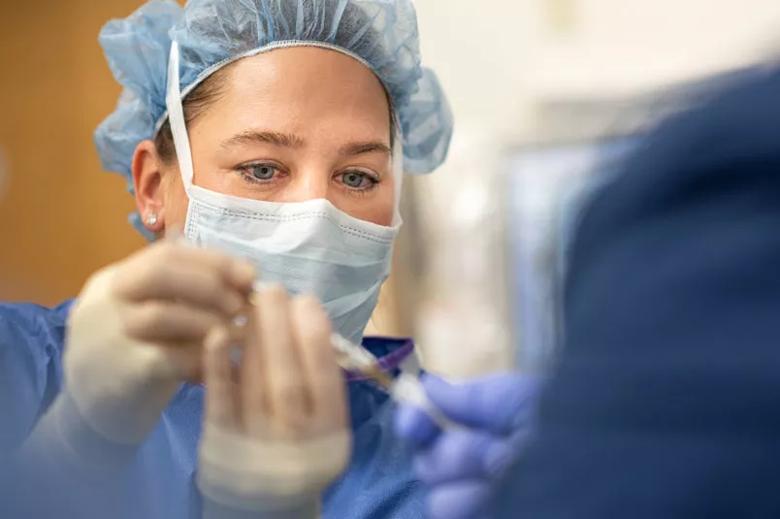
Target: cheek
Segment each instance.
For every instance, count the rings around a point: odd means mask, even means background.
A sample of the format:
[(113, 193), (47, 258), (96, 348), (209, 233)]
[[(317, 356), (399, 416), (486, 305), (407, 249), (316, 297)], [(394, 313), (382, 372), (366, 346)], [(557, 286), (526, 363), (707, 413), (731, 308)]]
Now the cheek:
[(194, 184), (208, 190), (238, 196), (242, 196), (241, 189), (242, 185), (238, 176), (219, 172), (220, 168), (210, 164), (209, 166), (195, 172)]
[(395, 203), (395, 195), (394, 190), (391, 189), (376, 205), (375, 213), (372, 222), (384, 226), (388, 226), (392, 225)]
[(172, 181), (166, 186), (165, 201), (165, 224), (166, 230), (174, 230), (182, 231), (184, 227), (189, 201), (180, 178), (178, 181)]
[(393, 223), (394, 214), (397, 201), (396, 199), (401, 196), (401, 192), (396, 192), (396, 183), (391, 179), (386, 182), (384, 188), (380, 191), (376, 206), (376, 214), (373, 222), (384, 226), (391, 226)]
[(344, 204), (333, 203), (343, 211), (356, 218), (380, 225), (384, 226), (388, 226), (392, 225), (394, 212), (394, 202), (395, 198), (394, 187), (390, 185), (383, 185), (373, 196), (369, 196), (362, 198), (354, 198), (350, 197)]

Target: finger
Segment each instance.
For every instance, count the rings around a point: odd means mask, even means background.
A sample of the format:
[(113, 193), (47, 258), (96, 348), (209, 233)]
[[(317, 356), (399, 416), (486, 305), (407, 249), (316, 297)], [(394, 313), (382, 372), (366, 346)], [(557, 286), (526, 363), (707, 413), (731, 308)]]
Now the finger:
[(262, 289), (259, 294), (263, 319), (263, 324), (261, 332), (265, 355), (268, 361), (268, 371), (270, 395), (271, 413), (281, 423), (294, 428), (302, 424), (312, 408), (306, 389), (306, 382), (301, 362), (299, 349), (295, 341), (289, 297), (285, 289), (278, 284)]
[(224, 327), (214, 327), (208, 335), (205, 341), (203, 360), (206, 389), (205, 401), (206, 419), (211, 423), (235, 430), (239, 422), (236, 383), (233, 378), (232, 362), (230, 357), (231, 347), (230, 335)]
[(427, 517), (431, 519), (483, 519), (487, 512), (492, 495), (490, 487), (486, 482), (477, 480), (466, 480), (443, 485), (432, 489), (427, 497)]
[(249, 307), (249, 311), (246, 315), (247, 321), (244, 326), (239, 329), (234, 329), (234, 333), (243, 333), (243, 354), (241, 359), (239, 383), (241, 423), (245, 431), (257, 435), (266, 430), (270, 413), (269, 378), (268, 373), (269, 367), (262, 342), (261, 332), (263, 321), (262, 311), (258, 303)]
[(481, 428), (500, 434), (507, 434), (530, 421), (533, 415), (540, 384), (538, 378), (514, 374), (500, 374), (464, 383), (451, 384), (437, 377), (430, 375), (423, 377), (423, 384), (429, 397), (434, 404), (451, 419), (471, 427)]
[(160, 254), (173, 256), (171, 260), (202, 267), (219, 273), (223, 279), (246, 294), (250, 293), (256, 276), (254, 266), (245, 259), (233, 257), (225, 254), (224, 252), (197, 247), (175, 233), (171, 237), (160, 244)]
[(417, 455), (414, 462), (415, 473), (419, 479), (430, 485), (436, 485), (462, 479), (487, 479), (492, 476), (491, 467), (488, 462), (487, 456), (492, 454), (501, 443), (499, 439), (484, 433), (477, 433), (466, 430), (449, 432), (440, 436), (430, 447)]
[(244, 260), (235, 259), (223, 254), (186, 245), (164, 242), (152, 246), (133, 256), (123, 265), (122, 274), (117, 281), (117, 290), (131, 300), (154, 298), (184, 298), (202, 306), (217, 306), (227, 313), (234, 313), (240, 306), (241, 301), (251, 290), (255, 275), (253, 266)]
[(179, 303), (164, 301), (149, 301), (143, 303), (128, 305), (123, 311), (123, 322), (126, 334), (133, 339), (146, 342), (185, 343), (201, 343), (210, 329), (222, 322), (222, 316), (199, 308)]
[(183, 247), (183, 255), (193, 254), (192, 261), (196, 264), (205, 268), (218, 272), (223, 280), (243, 294), (247, 295), (252, 291), (254, 283), (256, 279), (256, 271), (253, 265), (245, 259), (228, 256), (221, 252), (207, 249), (196, 248), (192, 246)]
[(521, 456), (527, 444), (528, 431), (526, 431), (510, 439), (497, 441), (490, 444), (482, 456), (485, 472), (494, 480), (498, 480), (505, 474), (508, 467)]
[(144, 262), (132, 263), (116, 272), (115, 292), (124, 299), (135, 302), (156, 299), (176, 301), (182, 301), (192, 305), (221, 312), (226, 315), (233, 315), (241, 310), (246, 296), (222, 280), (218, 273), (204, 268), (190, 265), (179, 265), (172, 263), (160, 263), (152, 258), (146, 258)]
[(276, 424), (290, 430), (294, 430), (304, 422), (310, 408), (304, 388), (304, 380), (297, 348), (294, 343), (288, 296), (286, 290), (280, 285), (264, 286), (257, 294), (257, 301), (261, 322), (258, 343), (262, 349), (262, 353), (265, 364), (263, 373), (267, 380), (269, 412)]
[(317, 424), (326, 432), (345, 428), (347, 419), (345, 381), (337, 361), (335, 350), (331, 345), (331, 325), (327, 315), (316, 297), (311, 296), (295, 297), (291, 303), (292, 326), (295, 344), (297, 345), (308, 397), (312, 407), (312, 415)]
[(427, 413), (415, 406), (403, 404), (400, 404), (395, 414), (394, 421), (394, 430), (399, 437), (408, 442), (418, 449), (424, 448), (428, 446), (441, 434), (441, 430), (432, 420)]
[(203, 348), (201, 341), (187, 343), (179, 343), (157, 344), (158, 348), (162, 351), (165, 356), (168, 365), (173, 371), (176, 378), (185, 380), (196, 383), (201, 381), (203, 372), (202, 368)]

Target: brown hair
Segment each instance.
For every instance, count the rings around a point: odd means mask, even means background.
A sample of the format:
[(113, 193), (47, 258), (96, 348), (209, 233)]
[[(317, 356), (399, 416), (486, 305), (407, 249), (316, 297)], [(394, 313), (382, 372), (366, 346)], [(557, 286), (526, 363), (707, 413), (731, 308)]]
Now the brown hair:
[[(208, 77), (189, 93), (182, 101), (185, 123), (188, 126), (198, 117), (214, 102), (224, 94), (227, 78), (232, 64), (216, 71), (216, 72)], [(175, 162), (176, 158), (175, 148), (169, 119), (166, 119), (154, 139), (155, 146), (160, 157), (167, 164)]]

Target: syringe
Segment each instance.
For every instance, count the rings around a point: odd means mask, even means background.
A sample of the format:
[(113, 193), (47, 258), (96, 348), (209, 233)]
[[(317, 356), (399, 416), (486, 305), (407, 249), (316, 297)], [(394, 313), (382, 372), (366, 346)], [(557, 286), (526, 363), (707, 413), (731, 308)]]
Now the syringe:
[(449, 419), (430, 401), (419, 379), (412, 374), (403, 372), (394, 379), (383, 371), (379, 362), (374, 355), (365, 348), (349, 341), (338, 334), (332, 334), (331, 343), (339, 354), (338, 362), (341, 367), (349, 371), (357, 372), (375, 382), (387, 391), (395, 401), (412, 405), (422, 409), (441, 429), (450, 429), (460, 427)]
[[(395, 401), (410, 404), (419, 408), (423, 411), (442, 429), (449, 429), (461, 427), (449, 419), (430, 401), (419, 379), (410, 373), (402, 373), (395, 379), (383, 370), (377, 358), (363, 346), (355, 344), (337, 333), (332, 333), (331, 338), (331, 345), (337, 353), (337, 362), (342, 369), (362, 375), (374, 382), (390, 394)], [(251, 305), (255, 304), (256, 291), (249, 295), (248, 301)], [(259, 284), (256, 284), (255, 290), (259, 290)]]

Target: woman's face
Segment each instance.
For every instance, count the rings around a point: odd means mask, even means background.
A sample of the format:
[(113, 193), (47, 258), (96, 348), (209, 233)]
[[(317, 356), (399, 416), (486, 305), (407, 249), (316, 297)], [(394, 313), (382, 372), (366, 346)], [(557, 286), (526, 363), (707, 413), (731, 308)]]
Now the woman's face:
[[(277, 50), (238, 61), (229, 69), (221, 93), (188, 127), (194, 166), (194, 184), (210, 190), (240, 197), (277, 202), (297, 202), (323, 197), (353, 217), (386, 226), (392, 223), (395, 192), (391, 162), (390, 113), (386, 94), (380, 82), (370, 70), (355, 60), (338, 52), (315, 48), (301, 47)], [(143, 174), (135, 172), (138, 203), (142, 216), (150, 209), (144, 205), (151, 199), (162, 225), (160, 229), (183, 228), (188, 204), (178, 167), (174, 164), (159, 167), (159, 182), (143, 185)], [(139, 170), (155, 170), (142, 164)]]

